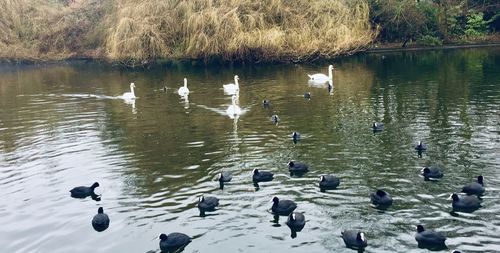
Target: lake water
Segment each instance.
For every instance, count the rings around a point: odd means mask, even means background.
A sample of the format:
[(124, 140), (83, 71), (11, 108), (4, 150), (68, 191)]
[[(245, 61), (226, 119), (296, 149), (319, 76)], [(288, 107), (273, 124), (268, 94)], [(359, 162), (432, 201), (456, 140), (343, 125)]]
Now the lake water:
[[(343, 229), (363, 229), (368, 240), (367, 252), (428, 252), (418, 247), (414, 237), (418, 223), (447, 235), (448, 252), (457, 249), (463, 252), (500, 252), (500, 48), (357, 55), (332, 62), (334, 66), (333, 91), (308, 85), (308, 73), (327, 73), (327, 64), (311, 65), (265, 65), (221, 66), (171, 65), (151, 70), (125, 70), (93, 63), (79, 63), (24, 67), (0, 66), (0, 252), (160, 252), (157, 236), (161, 233), (182, 232), (194, 238), (183, 252), (355, 252), (345, 247), (340, 234)], [(486, 190), (480, 209), (472, 213), (453, 213), (448, 197), (480, 174), (484, 175)], [(306, 227), (292, 239), (284, 215), (276, 221), (270, 211), (272, 196), (294, 200), (307, 219)], [(233, 120), (224, 111), (231, 103), (231, 97), (223, 93), (222, 84), (232, 82), (234, 73), (240, 76), (240, 105), (245, 113)], [(394, 198), (394, 205), (383, 212), (370, 205), (369, 193), (378, 188), (386, 189)], [(68, 191), (75, 186), (90, 185), (97, 180), (100, 184), (95, 193), (101, 194), (101, 200), (71, 198)], [(201, 218), (195, 203), (201, 194), (220, 198), (219, 210)], [(91, 219), (101, 206), (111, 219), (110, 228), (100, 233), (92, 230)], [(424, 165), (442, 165), (445, 176), (438, 182), (425, 181), (419, 174)], [(323, 192), (318, 189), (319, 176), (332, 173), (341, 179), (339, 189)], [(253, 168), (275, 172), (275, 180), (254, 187), (251, 178)], [(301, 177), (290, 177), (287, 166), (289, 160), (307, 162), (311, 170)], [(221, 170), (232, 172), (234, 179), (221, 190), (215, 178)], [(117, 98), (129, 89), (130, 82), (135, 82), (137, 98), (134, 103)], [(187, 100), (176, 94), (183, 77), (187, 77), (190, 94)], [(428, 145), (428, 150), (419, 158), (413, 147), (420, 139)], [(384, 131), (374, 134), (370, 127), (373, 121), (385, 123)], [(290, 136), (293, 130), (300, 132), (303, 138), (294, 145)], [(262, 106), (263, 98), (272, 101), (269, 109)], [(277, 125), (270, 120), (274, 113), (281, 119)], [(304, 92), (311, 92), (311, 100), (304, 99)], [(166, 84), (167, 92), (159, 90)]]

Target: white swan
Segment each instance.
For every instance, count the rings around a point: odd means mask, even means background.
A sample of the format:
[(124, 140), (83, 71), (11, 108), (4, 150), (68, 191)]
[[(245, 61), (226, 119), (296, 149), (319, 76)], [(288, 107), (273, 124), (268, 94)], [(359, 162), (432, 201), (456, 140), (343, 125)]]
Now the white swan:
[(333, 65), (329, 65), (328, 70), (328, 76), (324, 74), (320, 73), (315, 74), (311, 75), (308, 75), (310, 79), (310, 81), (317, 83), (324, 83), (330, 80), (332, 80), (333, 76)]
[(239, 77), (240, 76), (236, 75), (234, 77), (234, 83), (226, 84), (223, 85), (224, 92), (228, 94), (233, 95), (237, 94), (239, 91), (239, 82), (238, 84)]
[(130, 90), (132, 91), (128, 92), (125, 92), (122, 96), (123, 99), (134, 99), (136, 98), (134, 90), (135, 86), (135, 84), (133, 83), (130, 84)]
[(184, 78), (184, 86), (180, 87), (178, 90), (178, 94), (181, 96), (185, 96), (189, 94), (189, 89), (187, 87), (187, 78)]
[(241, 108), (236, 104), (236, 102), (238, 99), (236, 95), (233, 95), (232, 98), (232, 104), (227, 108), (226, 113), (227, 113), (229, 117), (234, 118), (234, 116), (240, 115), (242, 112)]

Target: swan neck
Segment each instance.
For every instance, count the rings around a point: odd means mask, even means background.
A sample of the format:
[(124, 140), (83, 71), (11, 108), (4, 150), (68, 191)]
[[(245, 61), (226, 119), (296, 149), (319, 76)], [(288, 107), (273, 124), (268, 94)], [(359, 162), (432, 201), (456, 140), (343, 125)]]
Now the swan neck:
[(184, 87), (187, 88), (187, 79), (184, 79)]
[(130, 86), (131, 92), (131, 93), (135, 98), (134, 86), (132, 85)]
[(236, 77), (234, 78), (235, 84), (238, 88), (239, 87), (238, 78)]
[(329, 79), (332, 80), (333, 76), (333, 70), (330, 66), (329, 68)]

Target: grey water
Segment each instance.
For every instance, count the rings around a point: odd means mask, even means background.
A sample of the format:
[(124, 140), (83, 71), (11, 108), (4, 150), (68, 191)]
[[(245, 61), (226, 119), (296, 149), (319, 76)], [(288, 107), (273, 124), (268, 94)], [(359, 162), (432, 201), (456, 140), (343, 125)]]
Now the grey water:
[[(345, 229), (362, 229), (368, 241), (366, 252), (428, 252), (418, 247), (414, 237), (418, 223), (447, 235), (447, 252), (500, 252), (500, 48), (355, 55), (322, 64), (210, 65), (173, 64), (150, 69), (128, 70), (96, 63), (71, 63), (37, 66), (0, 66), (0, 252), (159, 252), (158, 235), (162, 233), (181, 232), (194, 238), (183, 252), (356, 252), (345, 247), (340, 234)], [(471, 213), (453, 212), (448, 196), (479, 175), (484, 175), (486, 191), (480, 209)], [(283, 215), (277, 221), (270, 212), (272, 196), (295, 201), (307, 220), (304, 229), (293, 239)], [(240, 76), (239, 106), (244, 110), (240, 117), (229, 117), (226, 112), (232, 98), (224, 93), (221, 85), (232, 82), (235, 74)], [(379, 188), (387, 190), (394, 197), (394, 204), (386, 210), (375, 209), (370, 203), (369, 194)], [(307, 74), (327, 72), (328, 64), (334, 64), (333, 89), (330, 93), (326, 86), (310, 86)], [(195, 204), (201, 194), (220, 198), (219, 209), (201, 218)], [(94, 182), (100, 182), (96, 192), (102, 200), (70, 198), (69, 189), (82, 185), (89, 186)], [(100, 206), (111, 219), (109, 228), (102, 232), (95, 232), (90, 223)], [(440, 181), (426, 181), (419, 175), (423, 166), (441, 165), (445, 175)], [(319, 176), (331, 174), (342, 179), (338, 189), (321, 192), (318, 187)], [(286, 166), (290, 160), (308, 163), (310, 171), (300, 177), (291, 177)], [(268, 170), (275, 174), (274, 180), (254, 186), (251, 179), (253, 169)], [(232, 172), (233, 179), (221, 190), (216, 178), (220, 171)], [(128, 90), (131, 82), (135, 83), (137, 100), (124, 100), (119, 97)], [(185, 99), (176, 93), (186, 76), (190, 95)], [(413, 147), (420, 140), (429, 146), (420, 158)], [(374, 133), (370, 127), (374, 121), (384, 123), (384, 131)], [(301, 133), (301, 140), (294, 144), (291, 137), (293, 130)], [(261, 106), (264, 99), (271, 100), (269, 109)], [(272, 114), (279, 115), (278, 125), (271, 121)], [(304, 99), (305, 92), (311, 92), (311, 99)]]

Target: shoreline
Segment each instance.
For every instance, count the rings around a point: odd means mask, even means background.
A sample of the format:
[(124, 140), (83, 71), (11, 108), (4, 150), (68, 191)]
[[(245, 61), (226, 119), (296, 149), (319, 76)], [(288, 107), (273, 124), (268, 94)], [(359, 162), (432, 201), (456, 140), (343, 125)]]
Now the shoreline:
[[(205, 62), (204, 60), (186, 59), (159, 59), (154, 62), (149, 62), (143, 65), (139, 64), (131, 66), (115, 61), (111, 61), (105, 57), (94, 57), (86, 55), (82, 55), (80, 56), (74, 56), (63, 59), (43, 59), (38, 60), (32, 59), (22, 59), (0, 58), (0, 67), (5, 66), (14, 66), (18, 65), (22, 66), (39, 65), (48, 65), (65, 63), (80, 62), (86, 63), (91, 62), (112, 66), (116, 66), (126, 68), (147, 68), (182, 63), (188, 63), (196, 65), (201, 64), (209, 65), (213, 62)], [(363, 49), (359, 49), (358, 51), (343, 54), (333, 58), (340, 58), (358, 54), (372, 54), (398, 52), (424, 51), (433, 50), (462, 49), (493, 47), (500, 47), (500, 41), (493, 41), (489, 42), (460, 44), (452, 44), (454, 43), (436, 46), (430, 46), (410, 45), (402, 48), (400, 43), (388, 43), (372, 44)], [(273, 63), (273, 61), (250, 62), (219, 62), (215, 59), (213, 63), (228, 64), (247, 64), (245, 63), (260, 64)], [(317, 58), (314, 60), (308, 62), (326, 61), (333, 59), (321, 59)], [(290, 61), (288, 62), (279, 62), (283, 64), (290, 63), (296, 64), (297, 62)], [(305, 61), (301, 63), (309, 63)]]
[(500, 47), (500, 42), (495, 41), (495, 42), (478, 43), (462, 44), (448, 44), (437, 46), (427, 46), (411, 45), (407, 47), (396, 46), (395, 44), (380, 44), (380, 47), (376, 44), (372, 45), (371, 47), (364, 50), (357, 51), (360, 53), (376, 53), (397, 52), (414, 51), (437, 50), (452, 49), (471, 48), (494, 47)]

